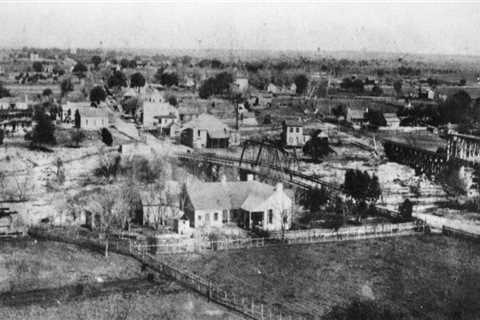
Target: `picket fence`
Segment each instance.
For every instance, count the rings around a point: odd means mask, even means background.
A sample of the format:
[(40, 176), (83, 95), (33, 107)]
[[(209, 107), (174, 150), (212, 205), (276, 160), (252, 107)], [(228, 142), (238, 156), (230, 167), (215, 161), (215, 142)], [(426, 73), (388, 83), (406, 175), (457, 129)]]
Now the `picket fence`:
[(157, 255), (162, 255), (188, 253), (204, 253), (209, 251), (232, 250), (256, 248), (281, 244), (302, 244), (328, 242), (360, 240), (375, 238), (408, 235), (414, 234), (417, 231), (422, 231), (423, 226), (418, 224), (418, 222), (409, 222), (405, 223), (370, 225), (341, 228), (337, 231), (325, 229), (292, 230), (281, 232), (270, 233), (269, 238), (253, 238), (231, 239), (210, 241), (204, 240), (195, 240), (166, 244), (147, 244), (144, 242), (134, 242), (133, 247), (137, 253), (144, 255), (148, 254)]

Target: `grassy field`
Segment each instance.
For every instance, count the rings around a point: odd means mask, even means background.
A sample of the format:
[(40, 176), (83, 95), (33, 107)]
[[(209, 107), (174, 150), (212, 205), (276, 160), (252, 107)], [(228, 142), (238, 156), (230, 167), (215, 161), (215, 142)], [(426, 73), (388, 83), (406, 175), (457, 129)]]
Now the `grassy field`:
[(407, 314), (407, 319), (478, 319), (480, 308), (478, 301), (480, 297), (480, 246), (475, 244), (441, 236), (432, 235), (325, 244), (269, 247), (240, 251), (225, 251), (203, 256), (175, 257), (175, 262), (186, 265), (192, 270), (219, 283), (224, 287), (247, 296), (252, 296), (280, 309), (293, 311), (299, 314), (320, 316), (326, 313), (333, 305), (345, 305), (353, 299), (372, 299)]
[(213, 303), (209, 303), (206, 299), (180, 287), (175, 290), (168, 288), (171, 293), (165, 293), (165, 288), (138, 293), (120, 293), (98, 298), (49, 306), (32, 305), (27, 307), (19, 308), (8, 307), (0, 308), (0, 319), (5, 320), (78, 320), (82, 319), (107, 320), (124, 320), (128, 319), (145, 320), (161, 319), (166, 320), (238, 320), (242, 318)]
[(133, 278), (141, 275), (141, 267), (138, 262), (120, 255), (111, 254), (107, 260), (102, 254), (82, 249), (77, 246), (54, 242), (42, 241), (36, 241), (31, 240), (7, 241), (0, 241), (0, 292), (11, 291), (23, 291), (41, 288), (52, 288), (67, 285), (80, 281), (95, 282), (98, 276), (104, 280)]
[[(0, 306), (0, 320), (26, 320), (115, 319), (179, 319), (196, 319), (205, 320), (228, 319), (240, 319), (239, 317), (213, 303), (208, 302), (207, 299), (189, 291), (170, 279), (157, 280), (154, 289), (144, 289), (104, 295), (95, 298), (80, 296), (74, 299), (60, 299), (53, 302), (49, 299), (26, 306)], [(94, 283), (99, 277), (106, 281), (116, 279), (127, 279), (146, 276), (146, 273), (142, 273), (140, 264), (133, 259), (111, 253), (108, 259), (101, 254), (82, 249), (77, 246), (54, 242), (28, 240), (4, 241), (0, 242), (0, 292), (19, 291), (27, 291), (43, 288), (56, 288), (81, 283)]]

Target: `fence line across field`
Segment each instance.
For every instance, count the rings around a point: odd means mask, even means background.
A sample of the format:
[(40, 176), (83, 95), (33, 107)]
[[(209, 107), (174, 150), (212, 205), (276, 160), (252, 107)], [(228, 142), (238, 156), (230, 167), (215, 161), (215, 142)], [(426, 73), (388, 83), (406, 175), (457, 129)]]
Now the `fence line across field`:
[(202, 252), (226, 250), (233, 250), (255, 248), (285, 244), (303, 244), (329, 242), (336, 242), (354, 240), (361, 240), (384, 237), (410, 235), (422, 230), (422, 226), (412, 222), (407, 223), (393, 224), (388, 224), (369, 226), (350, 227), (347, 229), (336, 231), (327, 231), (323, 229), (297, 230), (273, 233), (267, 238), (256, 238), (224, 240), (217, 240), (211, 241), (203, 240), (195, 242), (167, 244), (147, 244), (134, 242), (132, 245), (137, 252), (144, 254), (148, 253), (157, 255), (166, 254)]

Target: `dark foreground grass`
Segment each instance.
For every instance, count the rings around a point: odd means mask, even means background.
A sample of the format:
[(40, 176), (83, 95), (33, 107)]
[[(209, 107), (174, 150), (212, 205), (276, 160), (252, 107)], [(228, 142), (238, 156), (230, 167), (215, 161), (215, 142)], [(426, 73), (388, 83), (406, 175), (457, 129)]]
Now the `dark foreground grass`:
[(73, 245), (49, 241), (38, 241), (29, 238), (10, 241), (0, 241), (0, 292), (33, 290), (43, 288), (53, 288), (83, 282), (94, 282), (100, 279), (104, 281), (118, 279), (128, 279), (142, 276), (141, 264), (135, 260), (113, 253), (106, 259), (102, 253), (95, 252)]
[(127, 293), (120, 293), (94, 299), (85, 300), (52, 306), (33, 305), (21, 308), (5, 307), (0, 309), (0, 319), (5, 320), (124, 320), (128, 319), (141, 320), (222, 320), (238, 320), (242, 318), (215, 304), (207, 302), (204, 298), (184, 289), (176, 293), (165, 294), (163, 289), (158, 292), (151, 290), (147, 292)]
[(353, 299), (372, 299), (395, 310), (399, 310), (407, 315), (406, 319), (480, 319), (480, 247), (475, 243), (439, 236), (416, 236), (369, 240), (354, 242), (269, 247), (239, 251), (225, 251), (203, 256), (176, 257), (175, 261), (204, 276), (209, 277), (226, 288), (245, 295), (252, 296), (280, 309), (293, 311), (299, 314), (308, 314), (320, 317), (336, 305), (346, 305)]

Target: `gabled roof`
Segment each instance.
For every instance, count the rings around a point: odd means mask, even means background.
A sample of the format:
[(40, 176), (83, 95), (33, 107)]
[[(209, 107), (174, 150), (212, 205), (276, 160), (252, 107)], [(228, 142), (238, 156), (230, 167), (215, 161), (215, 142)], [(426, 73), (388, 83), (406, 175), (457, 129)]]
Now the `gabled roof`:
[(364, 119), (365, 117), (365, 112), (363, 110), (353, 109), (349, 109), (348, 112), (349, 117), (352, 119)]
[(78, 108), (78, 109), (80, 116), (85, 117), (90, 117), (103, 118), (108, 116), (108, 114), (105, 110), (100, 108), (95, 108), (92, 107), (88, 108)]
[(187, 191), (190, 199), (195, 210), (222, 209), (242, 209), (251, 211), (265, 201), (276, 191), (275, 187), (267, 184), (256, 181), (236, 181), (234, 182), (215, 182), (197, 183), (187, 186)]
[(210, 134), (210, 132), (219, 131), (230, 131), (230, 128), (220, 120), (217, 118), (211, 115), (207, 114), (202, 114), (197, 118), (192, 120), (186, 123), (185, 122), (184, 128), (192, 128), (202, 130), (207, 130)]

